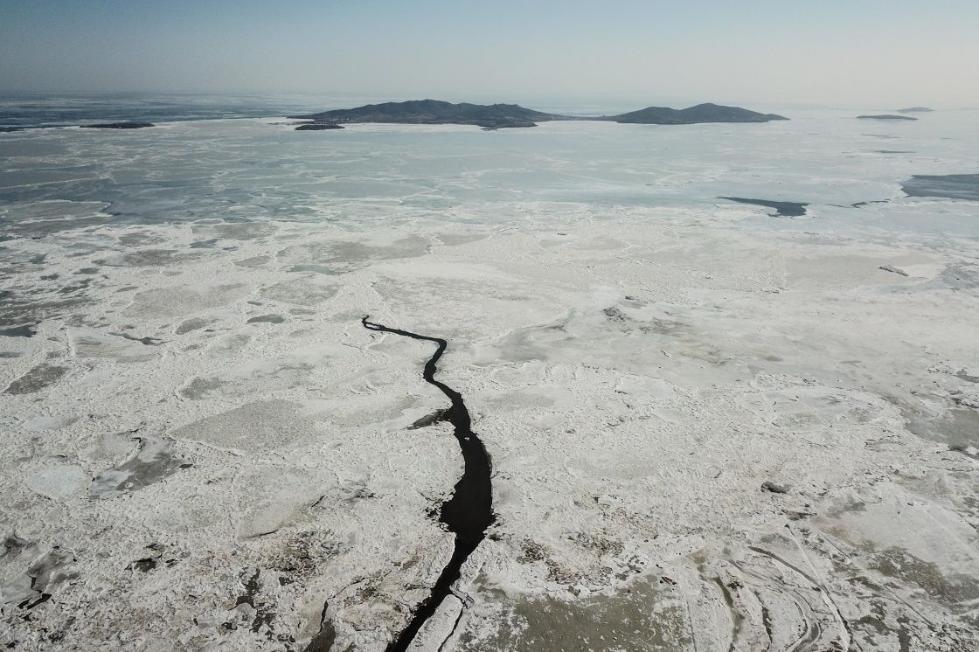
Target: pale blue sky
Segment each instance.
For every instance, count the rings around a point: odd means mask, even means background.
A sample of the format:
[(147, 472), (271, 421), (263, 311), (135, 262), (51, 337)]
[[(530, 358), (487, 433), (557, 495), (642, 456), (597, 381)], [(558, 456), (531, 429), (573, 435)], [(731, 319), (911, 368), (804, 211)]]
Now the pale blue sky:
[(297, 92), (402, 98), (415, 97), (536, 102), (623, 100), (642, 103), (716, 101), (762, 104), (807, 102), (859, 106), (886, 106), (924, 103), (948, 106), (979, 105), (979, 0), (741, 0), (653, 0), (534, 2), (528, 1), (288, 0), (264, 2), (249, 0), (0, 0), (0, 92), (33, 91), (91, 92), (114, 91)]

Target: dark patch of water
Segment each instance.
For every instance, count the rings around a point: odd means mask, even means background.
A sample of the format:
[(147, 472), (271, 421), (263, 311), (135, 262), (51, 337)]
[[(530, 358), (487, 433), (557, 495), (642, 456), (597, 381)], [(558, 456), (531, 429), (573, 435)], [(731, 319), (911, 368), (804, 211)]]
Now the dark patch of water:
[(455, 485), (452, 497), (441, 506), (440, 520), (455, 536), (453, 554), (432, 588), (429, 596), (418, 605), (410, 622), (387, 648), (388, 652), (399, 652), (407, 650), (423, 624), (434, 615), (441, 603), (450, 592), (452, 584), (459, 579), (461, 567), (485, 537), (485, 530), (496, 521), (492, 506), (491, 459), (479, 437), (471, 430), (471, 418), (460, 393), (435, 379), (437, 364), (447, 347), (447, 340), (388, 327), (370, 321), (365, 316), (361, 323), (369, 330), (388, 333), (436, 344), (436, 351), (426, 363), (423, 372), (424, 380), (439, 389), (451, 402), (451, 407), (444, 415), (454, 426), (454, 435), (460, 447), (464, 460), (464, 474)]
[(902, 190), (910, 197), (929, 197), (975, 201), (979, 201), (979, 174), (952, 174), (948, 175), (915, 175), (909, 180), (902, 183)]
[(797, 202), (777, 201), (763, 199), (747, 198), (728, 196), (722, 196), (721, 199), (746, 204), (756, 205), (774, 209), (775, 213), (769, 215), (776, 217), (797, 217), (805, 215), (808, 203)]

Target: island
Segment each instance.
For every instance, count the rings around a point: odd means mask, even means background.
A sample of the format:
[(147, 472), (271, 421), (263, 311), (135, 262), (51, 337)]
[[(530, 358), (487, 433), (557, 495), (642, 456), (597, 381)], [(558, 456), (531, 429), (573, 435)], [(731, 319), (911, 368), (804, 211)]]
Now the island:
[(911, 107), (900, 109), (896, 112), (901, 113), (929, 113), (934, 111), (934, 109), (928, 107), (920, 106), (914, 106), (916, 107)]
[(604, 119), (620, 123), (669, 125), (683, 125), (707, 123), (757, 123), (786, 120), (786, 117), (774, 114), (765, 114), (738, 107), (724, 106), (711, 103), (706, 103), (679, 110), (665, 107), (649, 107), (632, 112), (605, 118)]
[(308, 120), (312, 124), (386, 123), (405, 124), (450, 124), (478, 126), (486, 130), (535, 127), (542, 121), (580, 121), (584, 120), (639, 124), (679, 125), (705, 123), (757, 123), (788, 119), (780, 115), (759, 113), (738, 107), (723, 106), (709, 103), (678, 110), (664, 107), (649, 107), (633, 112), (610, 116), (571, 116), (541, 112), (514, 104), (481, 105), (468, 103), (456, 103), (428, 99), (367, 105), (349, 109), (340, 109), (290, 117), (291, 119)]
[(427, 99), (401, 102), (391, 102), (367, 105), (350, 109), (331, 110), (303, 116), (289, 116), (295, 119), (311, 120), (315, 123), (373, 123), (474, 125), (489, 130), (504, 128), (531, 127), (537, 126), (537, 122), (555, 119), (559, 117), (511, 104), (480, 105), (468, 103), (456, 103)]
[(295, 127), (295, 131), (315, 131), (330, 130), (343, 129), (342, 125), (332, 122), (326, 122), (322, 123), (318, 122), (313, 122), (299, 125)]
[(124, 121), (126, 122), (98, 123), (94, 124), (82, 125), (83, 128), (104, 129), (137, 129), (153, 127), (156, 126), (152, 123), (144, 122)]
[(905, 121), (916, 121), (918, 118), (904, 115), (882, 114), (878, 114), (876, 115), (863, 115), (857, 116), (857, 119), (868, 120), (882, 120)]

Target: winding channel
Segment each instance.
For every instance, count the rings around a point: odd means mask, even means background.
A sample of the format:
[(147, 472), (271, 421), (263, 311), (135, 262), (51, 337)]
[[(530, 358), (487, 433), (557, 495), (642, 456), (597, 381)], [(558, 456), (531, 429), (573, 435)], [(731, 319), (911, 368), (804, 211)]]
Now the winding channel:
[(388, 652), (406, 651), (425, 622), (432, 616), (451, 591), (452, 584), (459, 579), (461, 568), (485, 537), (485, 531), (495, 520), (492, 506), (491, 459), (478, 435), (471, 430), (471, 418), (460, 393), (435, 379), (437, 364), (447, 347), (447, 340), (389, 327), (370, 321), (367, 315), (361, 321), (366, 329), (434, 343), (438, 348), (426, 363), (423, 372), (423, 380), (439, 389), (451, 402), (451, 408), (444, 414), (454, 427), (454, 435), (460, 447), (465, 462), (463, 475), (455, 485), (452, 497), (441, 505), (440, 520), (455, 536), (452, 556), (434, 584), (428, 597), (418, 605), (410, 622), (387, 647)]

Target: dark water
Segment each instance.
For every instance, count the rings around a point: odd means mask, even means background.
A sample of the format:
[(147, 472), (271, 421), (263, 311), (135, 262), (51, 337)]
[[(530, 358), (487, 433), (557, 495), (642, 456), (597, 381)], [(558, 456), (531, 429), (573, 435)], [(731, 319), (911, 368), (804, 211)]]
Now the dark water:
[(388, 333), (436, 344), (437, 350), (426, 363), (423, 373), (424, 380), (439, 389), (451, 402), (451, 407), (444, 415), (451, 423), (464, 460), (464, 473), (455, 486), (452, 497), (441, 505), (440, 520), (455, 536), (453, 555), (432, 587), (429, 597), (417, 606), (410, 622), (387, 648), (388, 652), (402, 652), (408, 650), (415, 636), (427, 620), (434, 615), (442, 601), (449, 595), (453, 583), (459, 579), (462, 566), (485, 537), (485, 531), (495, 520), (492, 503), (491, 462), (490, 457), (478, 435), (472, 431), (470, 415), (461, 394), (435, 379), (437, 364), (447, 346), (447, 341), (440, 338), (422, 335), (368, 321), (368, 317), (364, 317), (361, 324), (369, 330)]
[(761, 206), (774, 209), (776, 211), (772, 216), (787, 217), (794, 217), (805, 216), (808, 203), (779, 201), (726, 196), (720, 198), (731, 201), (741, 203)]
[(902, 184), (902, 189), (909, 197), (930, 197), (979, 201), (979, 174), (952, 174), (950, 175), (916, 175)]

